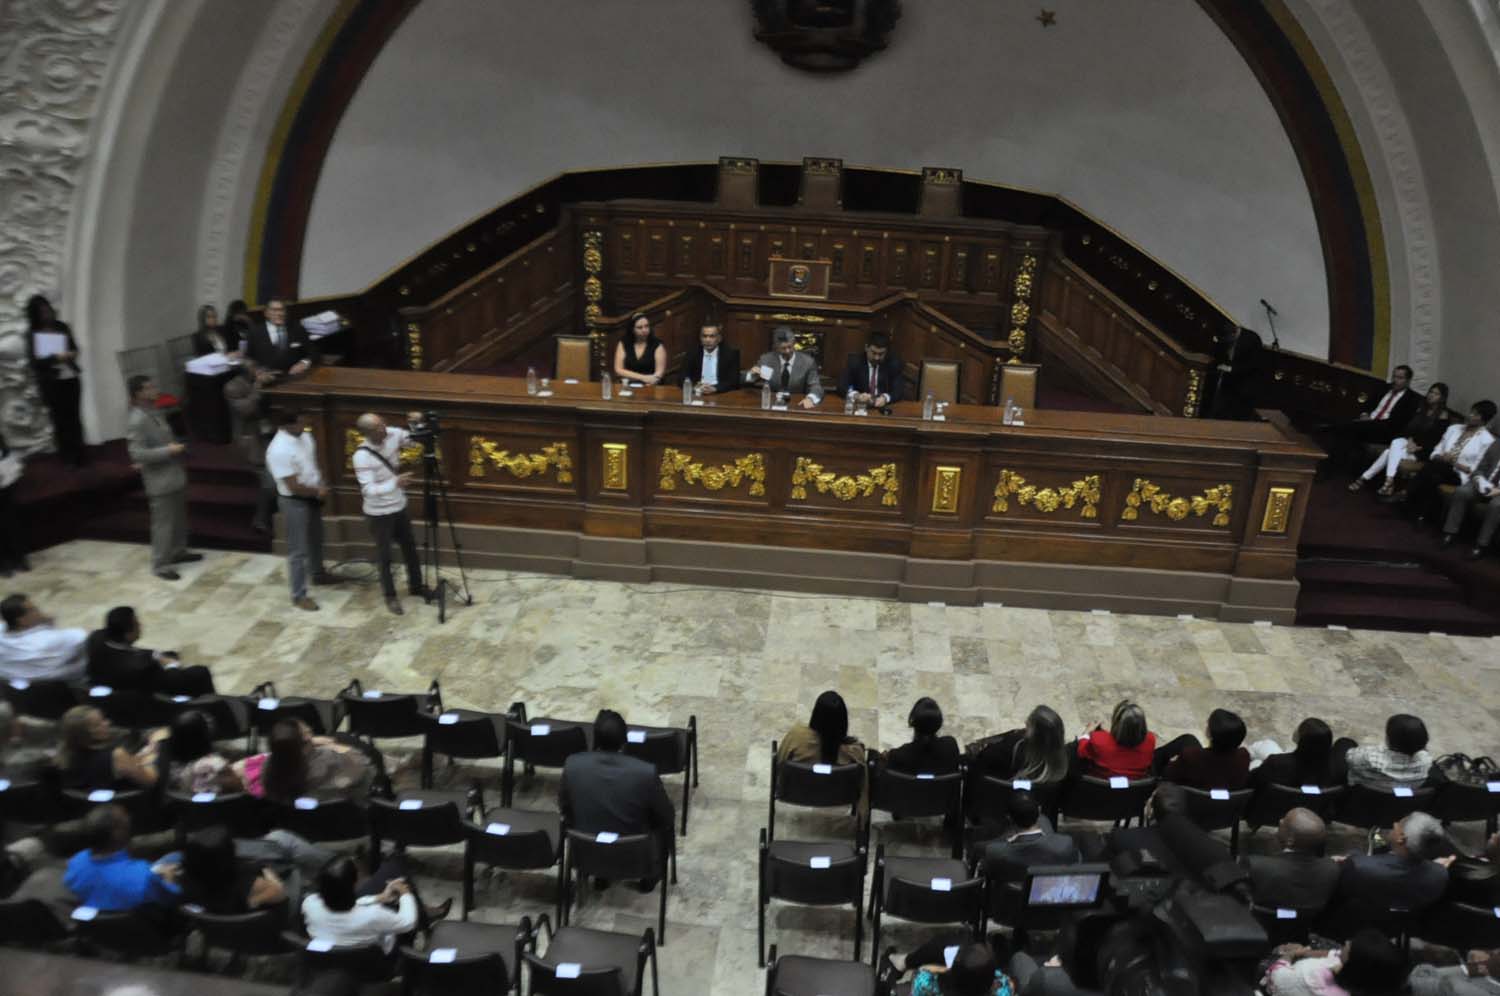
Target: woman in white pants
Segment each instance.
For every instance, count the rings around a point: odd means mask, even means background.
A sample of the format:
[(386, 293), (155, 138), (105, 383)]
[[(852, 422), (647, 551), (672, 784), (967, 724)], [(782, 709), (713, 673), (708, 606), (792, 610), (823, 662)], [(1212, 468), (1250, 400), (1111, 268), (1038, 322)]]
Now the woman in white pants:
[(1449, 389), (1445, 383), (1437, 382), (1428, 389), (1423, 405), (1405, 426), (1403, 435), (1393, 440), (1361, 476), (1348, 486), (1349, 492), (1357, 492), (1368, 482), (1383, 473), (1384, 481), (1376, 494), (1383, 496), (1392, 496), (1399, 466), (1405, 459), (1418, 459), (1425, 456), (1442, 436), (1452, 421), (1447, 409)]

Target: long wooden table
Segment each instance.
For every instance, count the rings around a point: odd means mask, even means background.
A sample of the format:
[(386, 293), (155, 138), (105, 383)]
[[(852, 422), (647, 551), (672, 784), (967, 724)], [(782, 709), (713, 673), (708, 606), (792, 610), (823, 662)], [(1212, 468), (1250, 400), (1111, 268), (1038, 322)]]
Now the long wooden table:
[(275, 403), (314, 410), (326, 478), (335, 488), (327, 519), (334, 553), (368, 549), (350, 457), (358, 440), (353, 421), (366, 410), (402, 420), (409, 409), (432, 410), (441, 419), (440, 452), (453, 515), (470, 563), (636, 580), (667, 579), (968, 602), (1103, 607), (1291, 620), (1296, 549), (1319, 449), (1284, 425), (1061, 411), (1029, 411), (1024, 426), (1003, 426), (998, 409), (952, 405), (945, 421), (922, 421), (917, 402), (897, 403), (891, 415), (848, 416), (832, 394), (815, 410), (762, 411), (759, 390), (730, 392), (687, 407), (678, 388), (653, 388), (603, 401), (598, 383), (549, 385), (551, 397), (530, 396), (519, 378), (324, 367), (271, 392)]

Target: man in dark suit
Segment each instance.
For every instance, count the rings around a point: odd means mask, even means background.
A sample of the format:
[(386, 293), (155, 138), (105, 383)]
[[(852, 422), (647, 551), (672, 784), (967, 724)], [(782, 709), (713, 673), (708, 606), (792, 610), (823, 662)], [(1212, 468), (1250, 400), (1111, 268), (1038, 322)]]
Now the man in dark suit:
[(1287, 812), (1277, 827), (1277, 840), (1281, 847), (1280, 854), (1248, 856), (1240, 860), (1249, 869), (1252, 894), (1257, 905), (1264, 907), (1320, 911), (1328, 906), (1338, 888), (1343, 870), (1339, 863), (1320, 855), (1326, 840), (1326, 825), (1320, 817), (1310, 810), (1298, 807)]
[(1034, 866), (1076, 864), (1082, 859), (1073, 837), (1055, 831), (1048, 819), (1041, 814), (1039, 804), (1030, 792), (1020, 791), (1011, 794), (1007, 807), (1010, 826), (1003, 837), (987, 845), (984, 853), (985, 875), (993, 881), (1008, 882), (1023, 881), (1029, 868)]
[(847, 395), (853, 393), (855, 401), (879, 408), (904, 398), (904, 381), (901, 361), (891, 354), (889, 336), (881, 331), (870, 334), (863, 354), (849, 354), (839, 385), (840, 393)]
[(1403, 433), (1407, 424), (1422, 405), (1422, 396), (1411, 387), (1412, 369), (1404, 364), (1394, 368), (1388, 389), (1377, 398), (1371, 399), (1355, 421), (1328, 426), (1333, 438), (1330, 445), (1332, 462), (1339, 468), (1358, 464), (1369, 458), (1364, 456), (1363, 449), (1367, 443), (1383, 447)]
[(1238, 328), (1234, 337), (1225, 341), (1217, 367), (1218, 377), (1211, 417), (1219, 419), (1254, 420), (1254, 410), (1264, 370), (1263, 342), (1256, 332), (1246, 328)]
[[(627, 739), (626, 723), (618, 712), (602, 709), (595, 719), (592, 751), (571, 755), (565, 762), (559, 788), (560, 809), (569, 827), (585, 833), (613, 832), (623, 836), (650, 833), (656, 836), (663, 855), (672, 847), (674, 808), (652, 763), (620, 753)], [(647, 893), (655, 887), (655, 880), (642, 880), (640, 890)]]
[(127, 690), (153, 694), (198, 696), (216, 693), (209, 669), (202, 666), (181, 666), (175, 654), (156, 652), (134, 646), (141, 634), (141, 626), (134, 610), (126, 605), (111, 609), (106, 617), (105, 627), (90, 634), (87, 644), (87, 674), (90, 684), (106, 686), (118, 691)]
[(722, 345), (722, 327), (717, 321), (709, 320), (703, 323), (700, 329), (700, 346), (685, 358), (683, 369), (683, 378), (690, 378), (704, 396), (734, 390), (740, 387), (740, 355), (738, 350)]
[(298, 325), (287, 325), (285, 301), (272, 299), (266, 304), (264, 321), (252, 325), (244, 347), (250, 358), (261, 368), (295, 376), (305, 372), (313, 365), (310, 340), (305, 329)]
[(1421, 911), (1441, 899), (1448, 886), (1448, 869), (1437, 860), (1451, 853), (1452, 847), (1439, 821), (1426, 813), (1414, 812), (1395, 824), (1390, 833), (1390, 850), (1386, 853), (1370, 855), (1354, 854), (1333, 860), (1342, 861), (1343, 867), (1336, 899), (1339, 904), (1335, 922), (1349, 924), (1367, 923), (1372, 917), (1389, 910)]

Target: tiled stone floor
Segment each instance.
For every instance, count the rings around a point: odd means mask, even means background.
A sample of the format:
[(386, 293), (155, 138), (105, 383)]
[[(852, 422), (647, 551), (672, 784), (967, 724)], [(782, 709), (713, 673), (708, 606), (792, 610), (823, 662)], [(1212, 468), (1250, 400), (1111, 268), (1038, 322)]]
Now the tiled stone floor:
[[(37, 554), (34, 572), (11, 581), (63, 624), (97, 627), (110, 606), (130, 603), (142, 616), (145, 646), (178, 649), (186, 660), (210, 664), (222, 691), (239, 692), (270, 678), (282, 693), (332, 695), (353, 676), (370, 688), (419, 692), (438, 677), (449, 705), (496, 710), (523, 699), (531, 714), (587, 719), (605, 705), (642, 724), (682, 724), (696, 714), (701, 730), (701, 785), (695, 794), (661, 961), (664, 993), (745, 996), (764, 991), (755, 953), (756, 839), (764, 821), (769, 741), (807, 714), (817, 693), (835, 687), (850, 703), (852, 732), (874, 747), (905, 742), (905, 714), (917, 696), (935, 696), (948, 715), (947, 730), (963, 741), (1018, 726), (1033, 705), (1044, 701), (1061, 713), (1070, 732), (1105, 717), (1123, 695), (1138, 699), (1159, 736), (1198, 731), (1213, 706), (1233, 708), (1246, 719), (1252, 740), (1268, 736), (1287, 744), (1294, 726), (1308, 714), (1324, 717), (1339, 735), (1376, 739), (1391, 711), (1422, 714), (1432, 731), (1432, 750), (1500, 755), (1500, 640), (1372, 632), (1323, 630), (990, 606), (963, 608), (662, 585), (632, 585), (487, 571), (470, 574), (476, 601), (439, 626), (435, 610), (408, 598), (404, 618), (387, 614), (374, 581), (314, 590), (323, 610), (308, 614), (289, 608), (283, 560), (269, 555), (210, 553), (175, 585), (152, 578), (142, 546), (78, 541)], [(772, 906), (769, 935), (784, 951), (848, 956), (851, 913)], [(551, 908), (554, 878), (520, 873), (480, 888), (478, 919), (500, 922)], [(620, 887), (589, 901), (575, 923), (635, 931), (654, 921), (655, 898)], [(457, 894), (458, 854), (421, 854), (429, 900)], [(784, 836), (842, 836), (840, 823), (788, 813)], [(936, 835), (901, 827), (885, 836), (895, 850), (935, 853)], [(518, 805), (552, 806), (557, 783), (545, 774), (518, 796)], [(917, 935), (895, 928), (891, 944)], [(495, 771), (480, 771), (487, 784), (499, 785)]]

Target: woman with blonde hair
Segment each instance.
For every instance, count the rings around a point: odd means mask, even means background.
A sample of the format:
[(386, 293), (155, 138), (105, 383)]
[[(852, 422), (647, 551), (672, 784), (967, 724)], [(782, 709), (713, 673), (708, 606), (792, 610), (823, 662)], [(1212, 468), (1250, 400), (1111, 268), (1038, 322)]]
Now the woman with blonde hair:
[(114, 744), (110, 725), (101, 711), (96, 707), (81, 705), (69, 709), (60, 720), (61, 745), (56, 759), (62, 788), (82, 790), (151, 788), (157, 783), (157, 772), (123, 747)]

